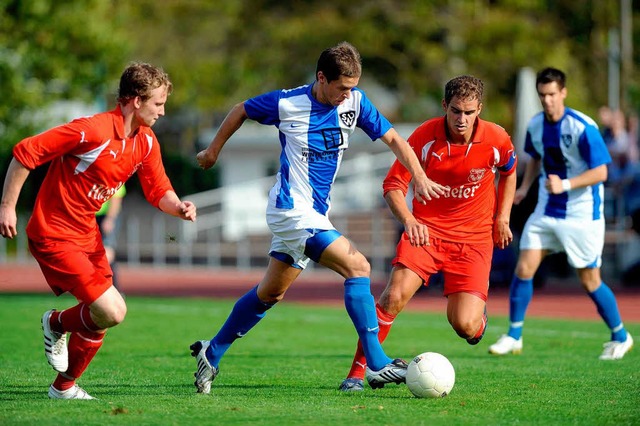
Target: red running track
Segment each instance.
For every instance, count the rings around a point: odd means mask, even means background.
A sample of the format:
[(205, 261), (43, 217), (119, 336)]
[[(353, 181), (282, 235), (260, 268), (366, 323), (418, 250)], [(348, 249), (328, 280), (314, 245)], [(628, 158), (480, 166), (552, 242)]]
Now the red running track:
[[(121, 290), (128, 295), (151, 295), (169, 297), (203, 297), (235, 299), (243, 294), (261, 279), (263, 271), (239, 271), (235, 269), (196, 267), (170, 267), (156, 268), (147, 266), (135, 267), (120, 265), (118, 270)], [(575, 319), (601, 320), (591, 300), (582, 290), (579, 283), (569, 284), (563, 281), (560, 287), (548, 282), (543, 289), (537, 289), (528, 310), (528, 316)], [(329, 270), (306, 270), (292, 286), (285, 297), (285, 301), (316, 304), (343, 304), (342, 278)], [(32, 262), (0, 264), (0, 293), (51, 293), (37, 265)], [(623, 320), (627, 322), (640, 322), (640, 289), (620, 288), (614, 287)], [(406, 309), (445, 312), (446, 300), (442, 295), (440, 287), (418, 292)], [(491, 291), (487, 305), (490, 315), (508, 315), (508, 288), (498, 288)], [(386, 284), (380, 280), (372, 283), (372, 293), (378, 296)]]

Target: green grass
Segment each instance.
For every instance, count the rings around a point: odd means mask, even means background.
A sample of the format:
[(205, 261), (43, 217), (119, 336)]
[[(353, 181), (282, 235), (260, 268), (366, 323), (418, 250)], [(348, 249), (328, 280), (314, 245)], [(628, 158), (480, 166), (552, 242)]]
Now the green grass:
[[(311, 307), (282, 301), (248, 336), (236, 342), (223, 361), (211, 395), (197, 395), (192, 383), (195, 363), (187, 347), (197, 339), (210, 338), (226, 318), (233, 301), (198, 299), (128, 297), (129, 312), (126, 321), (108, 332), (104, 345), (79, 383), (98, 401), (64, 401), (47, 399), (47, 390), (55, 375), (44, 359), (39, 318), (50, 307), (64, 308), (75, 304), (73, 298), (42, 295), (4, 295), (0, 296), (0, 424), (57, 425), (71, 424), (94, 425), (128, 424), (143, 425), (226, 424), (347, 425), (531, 425), (619, 425), (640, 423), (640, 381), (638, 352), (632, 352), (619, 362), (598, 361), (601, 345), (609, 336), (602, 322), (527, 319), (523, 355), (499, 358), (487, 355), (487, 348), (506, 328), (507, 318), (492, 317), (485, 340), (473, 348), (455, 335), (443, 313), (429, 314), (405, 312), (398, 318), (384, 347), (389, 355), (408, 358), (425, 351), (437, 351), (447, 356), (456, 368), (457, 382), (451, 394), (443, 399), (415, 399), (404, 385), (346, 395), (336, 390), (350, 366), (356, 336), (345, 311), (339, 307)], [(626, 324), (631, 333), (640, 339), (640, 324)]]

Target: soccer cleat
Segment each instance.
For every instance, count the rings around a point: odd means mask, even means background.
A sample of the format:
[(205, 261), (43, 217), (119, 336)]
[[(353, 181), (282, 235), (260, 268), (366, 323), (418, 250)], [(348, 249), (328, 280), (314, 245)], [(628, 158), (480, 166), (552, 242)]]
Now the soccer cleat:
[(376, 389), (384, 387), (385, 384), (392, 383), (400, 384), (401, 383), (405, 383), (408, 364), (403, 360), (398, 358), (387, 364), (380, 370), (376, 371), (371, 370), (368, 366), (366, 369), (366, 378), (372, 389)]
[(194, 384), (196, 387), (198, 393), (210, 394), (211, 385), (218, 373), (218, 369), (212, 366), (206, 356), (206, 351), (210, 344), (210, 342), (206, 340), (201, 340), (194, 343), (190, 346), (192, 356), (196, 358), (197, 364), (197, 370), (194, 374), (195, 380)]
[(338, 389), (344, 392), (356, 392), (364, 390), (364, 383), (363, 379), (355, 378), (346, 378), (341, 384)]
[(517, 354), (521, 354), (523, 346), (523, 341), (522, 337), (517, 340), (510, 336), (506, 335), (502, 335), (497, 342), (489, 347), (489, 353), (495, 355)]
[(485, 307), (483, 315), (483, 328), (481, 333), (480, 336), (467, 339), (468, 344), (473, 345), (477, 345), (482, 339), (485, 334), (486, 330), (488, 326), (488, 320), (486, 306)]
[(58, 333), (52, 330), (50, 326), (49, 320), (54, 310), (50, 310), (44, 313), (41, 321), (44, 339), (45, 353), (48, 363), (52, 366), (55, 371), (63, 373), (68, 369), (68, 351), (66, 343), (66, 333)]
[(599, 358), (601, 360), (613, 360), (622, 359), (626, 353), (632, 349), (633, 345), (633, 340), (630, 334), (627, 331), (627, 339), (623, 342), (615, 341), (611, 341), (604, 344), (604, 349), (602, 353)]
[(76, 385), (64, 391), (60, 391), (55, 388), (52, 384), (49, 389), (48, 394), (49, 398), (54, 399), (74, 399), (91, 400), (95, 399), (90, 395), (83, 389), (77, 385)]

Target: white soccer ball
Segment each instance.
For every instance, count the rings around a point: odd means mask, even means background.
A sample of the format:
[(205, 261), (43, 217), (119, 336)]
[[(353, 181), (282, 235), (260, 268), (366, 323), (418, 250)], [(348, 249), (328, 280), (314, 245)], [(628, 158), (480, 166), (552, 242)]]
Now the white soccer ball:
[(455, 380), (455, 371), (453, 366), (449, 360), (441, 354), (433, 352), (426, 352), (416, 356), (409, 364), (406, 376), (406, 384), (410, 391), (418, 398), (436, 398), (448, 396), (454, 386)]

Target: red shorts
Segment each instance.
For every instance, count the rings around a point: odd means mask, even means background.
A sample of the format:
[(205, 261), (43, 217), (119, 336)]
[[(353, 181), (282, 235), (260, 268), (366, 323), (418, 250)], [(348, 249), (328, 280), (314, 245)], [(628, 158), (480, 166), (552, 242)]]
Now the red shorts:
[(488, 293), (490, 272), (493, 252), (493, 243), (490, 239), (485, 243), (461, 243), (442, 240), (433, 237), (429, 238), (430, 246), (411, 246), (407, 234), (403, 233), (400, 241), (397, 246), (396, 256), (391, 263), (395, 266), (401, 264), (419, 275), (427, 286), (431, 275), (442, 270), (444, 279), (444, 296), (459, 292), (464, 292), (476, 294), (486, 302)]
[(112, 272), (99, 233), (96, 238), (80, 245), (76, 242), (65, 241), (48, 239), (40, 242), (35, 242), (29, 238), (29, 247), (30, 251), (38, 263), (48, 284), (56, 295), (60, 295), (66, 292), (70, 293), (80, 302), (91, 304), (107, 290), (112, 284)]

